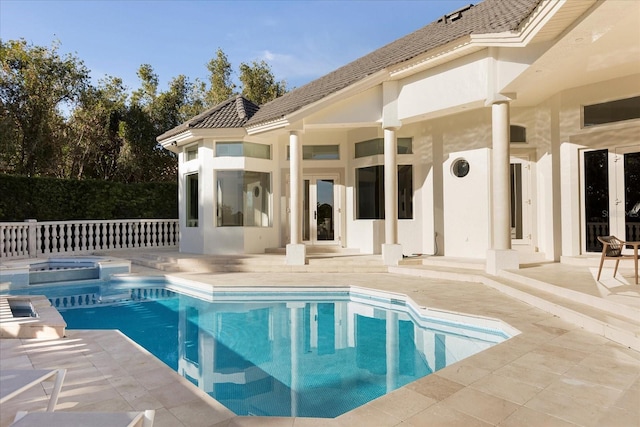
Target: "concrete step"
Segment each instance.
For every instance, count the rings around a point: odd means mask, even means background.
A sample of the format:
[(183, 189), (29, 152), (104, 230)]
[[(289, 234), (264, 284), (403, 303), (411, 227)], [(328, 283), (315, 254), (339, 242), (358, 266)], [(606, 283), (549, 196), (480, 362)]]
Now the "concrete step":
[(406, 265), (395, 267), (389, 267), (389, 273), (403, 274), (447, 280), (478, 282), (482, 283), (519, 300), (555, 315), (564, 320), (577, 325), (590, 332), (598, 334), (640, 352), (640, 319), (635, 308), (627, 306), (552, 285), (544, 282), (519, 275), (515, 272), (501, 272), (500, 276), (494, 276), (472, 269), (457, 269), (453, 272), (451, 268), (418, 265)]
[[(359, 255), (360, 251), (357, 249), (349, 248), (345, 248), (335, 245), (306, 245), (306, 252), (308, 255), (319, 254), (330, 254), (353, 255)], [(269, 248), (265, 249), (265, 254), (277, 254), (286, 255), (286, 247), (277, 247), (275, 248)]]
[(577, 325), (590, 332), (598, 334), (640, 352), (640, 321), (631, 319), (625, 314), (614, 313), (601, 304), (595, 306), (563, 296), (516, 281), (501, 277), (496, 279), (484, 278), (483, 283), (557, 316), (562, 319)]
[(445, 267), (451, 269), (480, 270), (485, 270), (485, 261), (481, 259), (458, 258), (439, 256), (423, 256), (419, 257), (412, 257), (404, 258), (399, 261), (399, 265), (419, 266), (417, 265), (432, 267)]

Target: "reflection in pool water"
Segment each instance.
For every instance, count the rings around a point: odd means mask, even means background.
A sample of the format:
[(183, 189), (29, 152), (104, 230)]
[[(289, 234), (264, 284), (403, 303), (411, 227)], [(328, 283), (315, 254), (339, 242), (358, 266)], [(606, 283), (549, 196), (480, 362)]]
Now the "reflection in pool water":
[(152, 287), (128, 287), (131, 301), (60, 310), (70, 329), (118, 329), (238, 415), (325, 417), (335, 417), (457, 361), (481, 351), (510, 337), (499, 328), (474, 326), (467, 317), (462, 324), (451, 320), (457, 316), (450, 314), (448, 319), (428, 317), (405, 300), (378, 293), (372, 296), (361, 290), (322, 292), (315, 291), (289, 292), (208, 292), (197, 297), (174, 292), (179, 288), (159, 286), (156, 282)]

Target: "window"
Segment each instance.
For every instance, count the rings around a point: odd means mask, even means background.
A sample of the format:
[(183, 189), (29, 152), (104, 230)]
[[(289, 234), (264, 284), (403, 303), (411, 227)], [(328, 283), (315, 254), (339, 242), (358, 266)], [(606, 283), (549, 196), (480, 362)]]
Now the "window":
[(398, 219), (413, 219), (413, 190), (412, 165), (398, 165)]
[(635, 97), (596, 104), (585, 106), (583, 108), (583, 113), (584, 127), (616, 122), (640, 118), (640, 96)]
[(187, 320), (184, 324), (185, 325), (184, 340), (182, 340), (184, 348), (184, 358), (197, 366), (199, 365), (199, 336), (200, 338), (198, 323), (199, 325), (199, 312), (197, 308), (186, 306), (184, 310), (184, 314)]
[[(355, 158), (359, 158), (381, 154), (384, 154), (384, 138), (377, 138), (371, 140), (360, 142), (355, 144)], [(412, 138), (397, 138), (397, 154), (412, 154)]]
[[(384, 219), (385, 215), (384, 198), (384, 165), (374, 166), (356, 169), (356, 219)], [(412, 165), (398, 165), (398, 219), (413, 219), (413, 190)]]
[(265, 159), (271, 159), (271, 146), (269, 145), (246, 142), (238, 141), (240, 142), (216, 142), (216, 157), (230, 156), (233, 157), (249, 157)]
[(269, 227), (271, 223), (270, 205), (271, 201), (271, 177), (269, 173), (246, 171), (218, 171), (217, 176), (217, 226), (246, 226)]
[(357, 202), (356, 219), (384, 219), (384, 166), (373, 166), (371, 167), (360, 168), (356, 170), (356, 192)]
[(459, 178), (462, 178), (468, 175), (470, 168), (470, 166), (467, 160), (463, 159), (458, 159), (453, 163), (452, 167), (452, 171), (453, 175)]
[[(303, 160), (340, 160), (339, 151), (339, 145), (303, 145)], [(287, 160), (290, 160), (290, 146), (287, 146)]]
[(194, 160), (198, 158), (198, 148), (197, 146), (193, 146), (186, 149), (186, 161), (189, 161)]
[(198, 227), (198, 213), (199, 209), (198, 194), (198, 173), (186, 175), (186, 227)]
[(510, 142), (513, 143), (526, 143), (526, 128), (522, 126), (512, 125), (510, 127)]

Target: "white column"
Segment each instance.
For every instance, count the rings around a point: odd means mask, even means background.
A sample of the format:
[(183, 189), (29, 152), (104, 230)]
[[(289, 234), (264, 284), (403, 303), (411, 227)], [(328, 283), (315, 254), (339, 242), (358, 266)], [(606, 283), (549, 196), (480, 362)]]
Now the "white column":
[(304, 265), (306, 256), (305, 245), (301, 243), (302, 220), (302, 148), (299, 133), (295, 131), (291, 131), (289, 136), (290, 154), (290, 242), (286, 248), (286, 265)]
[(397, 224), (398, 218), (397, 201), (398, 197), (397, 190), (397, 148), (396, 133), (394, 129), (384, 129), (384, 170), (385, 210), (385, 243), (390, 244), (397, 244)]
[(383, 261), (385, 265), (397, 265), (398, 261), (402, 259), (402, 247), (398, 243), (398, 217), (397, 202), (398, 198), (397, 187), (397, 142), (395, 128), (384, 129), (384, 170), (385, 210), (385, 242), (382, 246)]
[(301, 178), (302, 174), (301, 167), (301, 145), (299, 136), (297, 132), (290, 132), (290, 212), (290, 243), (295, 244), (300, 243), (301, 229), (301, 214), (302, 208), (301, 201)]
[(519, 268), (517, 253), (511, 250), (510, 199), (510, 132), (509, 102), (505, 101), (497, 101), (492, 104), (492, 218), (492, 245), (487, 255), (487, 273), (495, 274), (504, 269), (515, 269)]
[(500, 102), (492, 104), (492, 134), (493, 154), (492, 158), (493, 180), (493, 249), (504, 250), (511, 249), (510, 210), (510, 170), (509, 129), (510, 129), (509, 106), (508, 102)]

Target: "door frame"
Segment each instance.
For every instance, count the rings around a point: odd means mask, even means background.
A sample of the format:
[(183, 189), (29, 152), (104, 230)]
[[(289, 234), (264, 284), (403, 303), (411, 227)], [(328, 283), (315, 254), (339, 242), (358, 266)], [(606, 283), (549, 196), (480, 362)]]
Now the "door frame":
[(580, 228), (581, 244), (581, 253), (586, 254), (596, 254), (600, 251), (587, 251), (587, 242), (585, 198), (584, 199), (585, 183), (584, 153), (594, 151), (607, 150), (607, 160), (608, 172), (607, 170), (609, 200), (608, 201), (608, 219), (609, 235), (614, 235), (624, 241), (626, 232), (625, 203), (624, 170), (624, 154), (636, 152), (640, 152), (640, 145), (634, 143), (634, 145), (598, 147), (579, 149), (580, 180), (580, 216), (581, 224)]
[(625, 180), (624, 157), (625, 154), (640, 152), (640, 144), (615, 147), (613, 150), (613, 157), (614, 169), (613, 173), (615, 181), (615, 192), (610, 199), (610, 211), (612, 212), (610, 224), (611, 234), (616, 236), (623, 240), (627, 240), (626, 231), (627, 224), (626, 221), (626, 191)]
[[(510, 160), (510, 165), (517, 164), (521, 164), (521, 178), (520, 187), (522, 204), (521, 207), (522, 212), (521, 216), (522, 224), (522, 239), (512, 238), (511, 242), (514, 247), (526, 248), (530, 246), (533, 250), (533, 217), (532, 213), (533, 199), (531, 176), (531, 163), (528, 155), (511, 155)], [(511, 190), (513, 195), (513, 188)]]
[[(305, 198), (305, 181), (309, 181), (309, 213), (303, 220), (303, 226), (302, 239), (303, 243), (310, 246), (331, 245), (340, 245), (341, 210), (340, 201), (339, 181), (340, 175), (337, 173), (309, 173), (303, 175), (303, 203)], [(317, 240), (317, 208), (317, 182), (320, 180), (333, 180), (333, 199), (334, 203), (333, 210), (333, 232), (334, 240)], [(304, 225), (307, 221), (309, 225), (309, 240), (304, 240)], [(303, 216), (305, 210), (303, 206)]]

